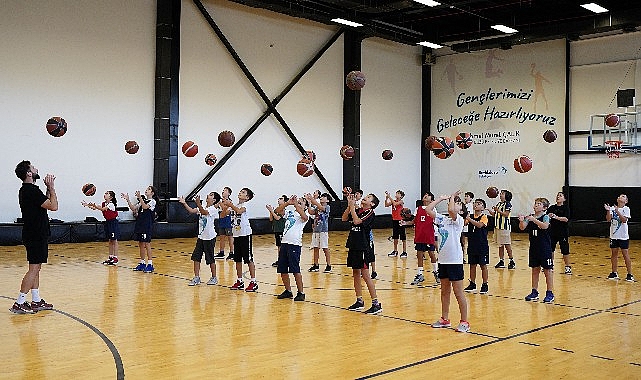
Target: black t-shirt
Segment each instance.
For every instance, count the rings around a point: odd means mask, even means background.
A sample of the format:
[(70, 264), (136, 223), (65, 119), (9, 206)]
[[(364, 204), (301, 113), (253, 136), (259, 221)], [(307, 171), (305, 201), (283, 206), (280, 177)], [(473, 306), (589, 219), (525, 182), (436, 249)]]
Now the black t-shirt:
[(362, 222), (361, 224), (354, 224), (350, 213), (349, 219), (351, 223), (351, 226), (346, 245), (348, 249), (359, 251), (365, 251), (369, 250), (370, 244), (370, 238), (371, 228), (374, 218), (374, 211), (371, 209), (364, 209), (360, 208), (355, 211)]
[[(569, 222), (562, 222), (551, 218), (550, 221), (549, 231), (551, 236), (565, 237), (569, 236)], [(555, 204), (548, 207), (547, 214), (554, 214), (559, 217), (566, 217), (569, 219), (570, 215), (570, 211), (568, 206), (565, 204), (559, 206)]]
[(49, 221), (46, 209), (40, 206), (48, 199), (37, 185), (29, 183), (24, 183), (19, 191), (19, 202), (22, 213), (23, 224), (22, 237), (23, 241), (31, 241), (46, 240), (50, 235)]

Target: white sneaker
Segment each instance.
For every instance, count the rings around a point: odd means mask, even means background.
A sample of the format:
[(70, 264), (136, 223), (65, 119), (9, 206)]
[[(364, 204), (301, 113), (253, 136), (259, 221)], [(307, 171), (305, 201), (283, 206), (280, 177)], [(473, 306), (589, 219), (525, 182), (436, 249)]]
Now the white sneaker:
[(457, 333), (458, 332), (466, 333), (470, 331), (470, 327), (469, 323), (465, 321), (461, 321), (456, 329)]
[(218, 280), (217, 277), (211, 277), (209, 281), (205, 284), (208, 285), (216, 285), (218, 284)]
[(424, 281), (424, 276), (421, 272), (421, 274), (416, 274), (415, 278), (414, 279), (411, 283), (411, 285), (417, 285)]
[(197, 285), (201, 283), (201, 280), (199, 276), (195, 276), (188, 284), (188, 286), (193, 286)]

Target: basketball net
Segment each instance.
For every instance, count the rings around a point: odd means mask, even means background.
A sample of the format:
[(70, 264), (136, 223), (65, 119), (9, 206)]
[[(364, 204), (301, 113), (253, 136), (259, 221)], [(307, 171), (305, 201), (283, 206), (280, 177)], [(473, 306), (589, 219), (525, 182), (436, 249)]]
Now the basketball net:
[(605, 142), (606, 153), (609, 159), (616, 159), (620, 157), (621, 150), (621, 146), (623, 142), (624, 141), (618, 140), (610, 140)]

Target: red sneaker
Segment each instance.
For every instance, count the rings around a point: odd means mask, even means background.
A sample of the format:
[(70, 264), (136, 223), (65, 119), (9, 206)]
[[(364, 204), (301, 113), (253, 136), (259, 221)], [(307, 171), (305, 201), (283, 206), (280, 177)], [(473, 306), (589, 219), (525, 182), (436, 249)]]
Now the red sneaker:
[(31, 302), (31, 309), (35, 312), (43, 310), (52, 310), (54, 305), (46, 303), (44, 299), (40, 299), (42, 300), (38, 302)]
[(34, 314), (35, 312), (27, 302), (26, 302), (22, 304), (18, 304), (16, 301), (10, 309), (11, 312), (18, 314)]
[(256, 292), (254, 291), (258, 290), (258, 284), (255, 282), (251, 281), (245, 290), (247, 292)]
[(237, 280), (234, 284), (234, 285), (229, 288), (232, 290), (242, 290), (244, 286), (244, 285), (243, 281)]

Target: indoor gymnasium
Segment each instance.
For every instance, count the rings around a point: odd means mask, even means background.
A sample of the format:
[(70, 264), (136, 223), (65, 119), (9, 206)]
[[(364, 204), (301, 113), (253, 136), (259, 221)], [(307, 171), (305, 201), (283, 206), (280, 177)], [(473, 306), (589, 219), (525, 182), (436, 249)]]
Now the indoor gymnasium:
[(630, 1), (401, 0), (397, 1), (190, 0), (18, 1), (2, 1), (0, 75), (5, 132), (1, 140), (0, 255), (0, 357), (5, 364), (0, 378), (49, 379), (129, 379), (264, 378), (270, 379), (577, 378), (641, 378), (641, 299), (639, 251), (641, 205), (641, 107), (635, 93), (641, 89), (641, 3)]

